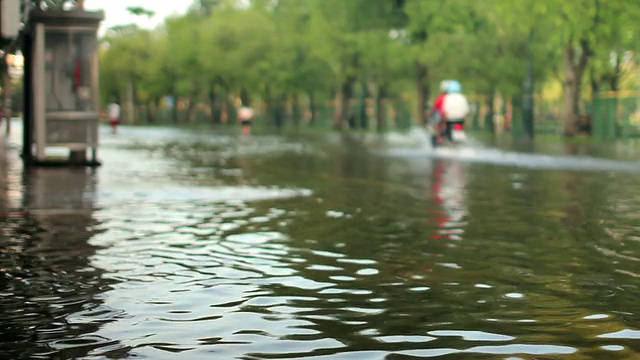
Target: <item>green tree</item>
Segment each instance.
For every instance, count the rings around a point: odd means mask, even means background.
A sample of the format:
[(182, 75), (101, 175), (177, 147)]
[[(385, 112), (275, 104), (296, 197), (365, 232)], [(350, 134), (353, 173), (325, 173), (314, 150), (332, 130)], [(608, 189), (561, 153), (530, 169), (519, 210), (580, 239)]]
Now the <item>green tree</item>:
[[(314, 42), (314, 55), (325, 61), (334, 74), (337, 81), (334, 100), (335, 110), (332, 121), (335, 128), (343, 128), (350, 117), (349, 103), (353, 97), (356, 83), (362, 75), (364, 45), (367, 41), (369, 32), (382, 31), (387, 32), (404, 21), (404, 14), (392, 5), (395, 3), (384, 0), (354, 0), (350, 1), (330, 0), (314, 2), (314, 15), (311, 20), (312, 32), (309, 40)], [(390, 38), (382, 37), (383, 42), (391, 42)]]
[(590, 60), (597, 54), (601, 52), (609, 53), (613, 50), (610, 41), (616, 38), (614, 46), (620, 43), (615, 30), (618, 26), (620, 20), (625, 18), (625, 13), (631, 10), (627, 1), (621, 0), (604, 1), (600, 0), (578, 0), (569, 2), (554, 0), (538, 1), (537, 7), (546, 15), (550, 25), (554, 26), (554, 36), (547, 40), (558, 45), (562, 52), (563, 92), (563, 114), (564, 126), (563, 133), (566, 137), (575, 135), (581, 111), (580, 103), (583, 80), (584, 75)]
[(173, 122), (179, 122), (177, 109), (179, 101), (186, 106), (182, 121), (189, 122), (194, 120), (194, 112), (198, 97), (203, 87), (203, 78), (204, 70), (199, 58), (203, 45), (204, 35), (200, 30), (201, 17), (192, 11), (182, 16), (173, 17), (165, 21), (165, 27), (167, 34), (167, 40), (166, 44), (169, 55), (167, 70), (167, 75), (172, 79), (171, 90), (171, 95), (174, 99)]
[(495, 27), (489, 22), (490, 8), (486, 3), (466, 0), (452, 1), (431, 1), (409, 0), (405, 7), (409, 18), (407, 39), (410, 45), (412, 59), (414, 66), (414, 77), (417, 99), (416, 103), (419, 122), (424, 122), (424, 109), (430, 94), (431, 82), (437, 83), (446, 79), (458, 79), (462, 82), (467, 92), (471, 87), (483, 93), (493, 94), (496, 90), (499, 79), (492, 73), (500, 46), (496, 39)]
[[(201, 43), (199, 41), (198, 60), (202, 67), (202, 71), (199, 76), (208, 84), (209, 94), (213, 94), (214, 89), (219, 87), (227, 100), (230, 96), (239, 97), (244, 104), (250, 105), (253, 97), (260, 89), (265, 77), (269, 72), (273, 49), (277, 38), (274, 23), (263, 12), (253, 8), (242, 9), (226, 6), (218, 10), (201, 25)], [(229, 108), (234, 105), (228, 102), (225, 107)]]
[(511, 88), (507, 93), (514, 95), (515, 102), (520, 105), (522, 112), (522, 124), (514, 124), (514, 132), (519, 132), (521, 127), (525, 134), (530, 137), (534, 136), (534, 105), (535, 84), (544, 82), (544, 78), (559, 71), (560, 53), (556, 45), (549, 45), (547, 40), (552, 34), (547, 19), (545, 7), (535, 0), (525, 0), (518, 2), (503, 0), (494, 3), (492, 20), (496, 28), (496, 36), (499, 44), (496, 54), (499, 60), (492, 72), (496, 79), (503, 78), (503, 85)]
[(123, 113), (128, 122), (137, 123), (137, 109), (140, 101), (138, 92), (140, 81), (145, 77), (148, 62), (151, 57), (150, 49), (151, 37), (150, 31), (140, 29), (134, 25), (117, 26), (110, 31), (103, 41), (108, 45), (108, 50), (101, 55), (101, 75), (103, 91), (110, 96), (117, 96), (123, 104)]
[(291, 105), (294, 123), (299, 125), (302, 115), (301, 97), (305, 96), (308, 103), (309, 122), (313, 124), (315, 120), (317, 99), (332, 89), (335, 81), (334, 75), (325, 60), (320, 57), (317, 48), (318, 44), (312, 40), (313, 30), (309, 23), (314, 13), (314, 1), (294, 0), (281, 0), (273, 9), (272, 14), (279, 41), (275, 43), (269, 67), (263, 75), (264, 82), (262, 87), (266, 102), (272, 105), (268, 110), (277, 125), (283, 121), (285, 99), (288, 98)]
[[(581, 90), (589, 84), (594, 93), (603, 87), (618, 90), (628, 51), (636, 51), (639, 28), (634, 19), (638, 10), (623, 0), (580, 0), (565, 2), (557, 0), (489, 1), (459, 0), (435, 1), (413, 0), (254, 0), (244, 4), (231, 0), (197, 0), (186, 14), (166, 20), (164, 27), (156, 32), (110, 35), (111, 45), (103, 55), (114, 63), (103, 62), (104, 87), (128, 87), (118, 82), (135, 83), (139, 99), (150, 107), (165, 95), (170, 95), (187, 105), (186, 118), (192, 119), (195, 103), (207, 101), (213, 122), (219, 122), (224, 114), (232, 117), (233, 99), (240, 98), (246, 104), (261, 98), (267, 105), (266, 111), (276, 125), (282, 125), (286, 113), (293, 113), (296, 121), (301, 119), (301, 105), (305, 100), (314, 115), (316, 102), (332, 98), (335, 109), (332, 118), (333, 127), (343, 128), (356, 114), (365, 114), (364, 97), (376, 97), (376, 120), (378, 129), (385, 128), (381, 99), (415, 95), (415, 113), (418, 124), (424, 122), (424, 107), (439, 80), (455, 78), (463, 83), (465, 93), (483, 95), (489, 108), (486, 119), (487, 129), (493, 125), (492, 100), (495, 95), (513, 99), (523, 108), (524, 130), (532, 136), (533, 93), (541, 90), (546, 82), (561, 82), (563, 86), (565, 135), (572, 135), (580, 109)], [(360, 126), (367, 126), (368, 116), (360, 115)], [(138, 51), (137, 59), (130, 60), (127, 51)], [(590, 83), (583, 85), (584, 74), (590, 74)], [(358, 107), (353, 107), (354, 99), (361, 99)], [(117, 70), (117, 79), (108, 76)], [(143, 50), (142, 44), (153, 47)]]
[[(409, 49), (406, 45), (402, 36), (403, 32), (398, 29), (388, 29), (383, 28), (362, 33), (362, 71), (365, 81), (374, 97), (374, 114), (377, 131), (384, 131), (387, 126), (385, 116), (385, 107), (382, 100), (396, 96), (400, 93), (404, 84), (403, 79), (410, 79), (411, 65)], [(363, 86), (362, 92), (366, 91)]]

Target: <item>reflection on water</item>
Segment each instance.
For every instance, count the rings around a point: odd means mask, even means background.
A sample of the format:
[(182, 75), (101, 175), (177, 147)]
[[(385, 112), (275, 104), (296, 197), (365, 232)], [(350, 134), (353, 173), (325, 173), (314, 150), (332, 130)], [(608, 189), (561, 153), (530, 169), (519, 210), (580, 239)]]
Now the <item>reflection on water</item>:
[(452, 240), (461, 240), (463, 236), (467, 211), (465, 206), (466, 182), (464, 165), (456, 160), (448, 163), (440, 160), (435, 160), (433, 172), (431, 178), (432, 179), (433, 201), (438, 207), (435, 213), (429, 215), (429, 221), (437, 221), (439, 230), (438, 231), (439, 235), (446, 237)]
[[(19, 182), (12, 178), (14, 174), (10, 171), (3, 180), (15, 187), (22, 188), (19, 207), (14, 194), (7, 195), (14, 204), (0, 216), (3, 225), (0, 260), (0, 282), (2, 286), (0, 305), (5, 315), (2, 320), (0, 350), (6, 358), (49, 358), (53, 355), (68, 358), (82, 355), (89, 349), (100, 346), (105, 342), (94, 334), (104, 322), (113, 321), (119, 312), (106, 306), (100, 299), (100, 294), (109, 288), (109, 282), (101, 278), (103, 270), (94, 266), (89, 260), (97, 250), (86, 241), (92, 236), (98, 233), (97, 224), (92, 215), (94, 210), (91, 199), (95, 189), (93, 174), (83, 169), (67, 169), (41, 168), (22, 172), (23, 177)], [(74, 320), (70, 314), (76, 314), (79, 320)], [(13, 159), (12, 167), (18, 163)]]
[[(234, 135), (123, 127), (118, 136), (103, 132), (102, 167), (97, 170), (44, 168), (24, 172), (11, 157), (0, 165), (2, 207), (0, 241), (0, 306), (5, 316), (1, 323), (0, 351), (10, 358), (43, 358), (258, 359), (279, 358), (340, 359), (484, 358), (517, 359), (548, 358), (635, 358), (640, 351), (637, 342), (640, 326), (637, 313), (639, 244), (637, 184), (640, 176), (623, 168), (591, 167), (577, 171), (557, 165), (527, 166), (469, 161), (463, 157), (424, 156), (398, 149), (403, 136), (373, 147), (360, 137), (350, 135), (277, 137), (256, 135), (239, 141)], [(512, 153), (523, 164), (533, 158)], [(563, 163), (566, 158), (550, 156), (548, 161)]]

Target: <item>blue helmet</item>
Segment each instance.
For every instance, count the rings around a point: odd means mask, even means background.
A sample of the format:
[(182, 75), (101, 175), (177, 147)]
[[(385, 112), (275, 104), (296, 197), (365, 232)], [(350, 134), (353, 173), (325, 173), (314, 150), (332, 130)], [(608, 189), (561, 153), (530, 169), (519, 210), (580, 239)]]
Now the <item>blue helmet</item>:
[(447, 92), (450, 93), (460, 93), (462, 89), (461, 83), (456, 80), (449, 80), (447, 83)]

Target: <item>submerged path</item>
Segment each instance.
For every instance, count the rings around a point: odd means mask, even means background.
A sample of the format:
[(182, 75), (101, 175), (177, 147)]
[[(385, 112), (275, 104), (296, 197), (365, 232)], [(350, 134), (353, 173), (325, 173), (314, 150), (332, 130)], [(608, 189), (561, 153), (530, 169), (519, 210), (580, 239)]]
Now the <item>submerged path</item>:
[(555, 147), (535, 154), (476, 145), (464, 148), (431, 151), (413, 134), (391, 134), (382, 141), (358, 134), (332, 133), (240, 136), (231, 129), (188, 130), (165, 127), (122, 127), (116, 136), (101, 128), (100, 168), (22, 168), (19, 153), (19, 125), (0, 147), (0, 283), (0, 352), (7, 358), (101, 359), (135, 357), (155, 359), (367, 359), (464, 357), (485, 358), (637, 358), (640, 353), (640, 311), (636, 303), (640, 295), (639, 174), (632, 159), (592, 150), (588, 156), (569, 155)]

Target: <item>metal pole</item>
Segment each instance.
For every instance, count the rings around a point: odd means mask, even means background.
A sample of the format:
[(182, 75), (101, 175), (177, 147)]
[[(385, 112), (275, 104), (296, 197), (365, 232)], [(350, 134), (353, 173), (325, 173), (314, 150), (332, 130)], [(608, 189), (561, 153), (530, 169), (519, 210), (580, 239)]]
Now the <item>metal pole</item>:
[[(8, 68), (6, 60), (6, 50), (4, 45), (5, 41), (3, 34), (4, 34), (3, 27), (4, 25), (2, 21), (2, 16), (0, 16), (0, 41), (2, 44), (2, 66), (1, 66), (3, 77), (4, 79), (4, 74), (8, 73)], [(1, 106), (0, 125), (3, 119), (7, 122), (7, 128), (6, 135), (9, 136), (9, 121), (5, 114), (5, 103), (3, 102)], [(3, 86), (2, 90), (4, 94), (6, 91), (5, 84), (6, 86), (6, 80), (3, 79)], [(3, 0), (0, 0), (0, 10), (3, 9)]]
[(33, 128), (33, 94), (32, 77), (33, 65), (32, 43), (33, 39), (31, 34), (23, 35), (22, 47), (22, 51), (24, 58), (23, 91), (24, 106), (23, 111), (23, 117), (22, 121), (23, 127), (23, 147), (22, 154), (23, 162), (27, 165), (31, 165), (32, 160)]
[(3, 77), (3, 91), (4, 95), (3, 102), (3, 113), (6, 123), (6, 135), (10, 135), (11, 125), (12, 111), (11, 88), (11, 78), (9, 72), (9, 65), (7, 61), (8, 57), (6, 52), (3, 60), (4, 64), (3, 69), (4, 70)]

